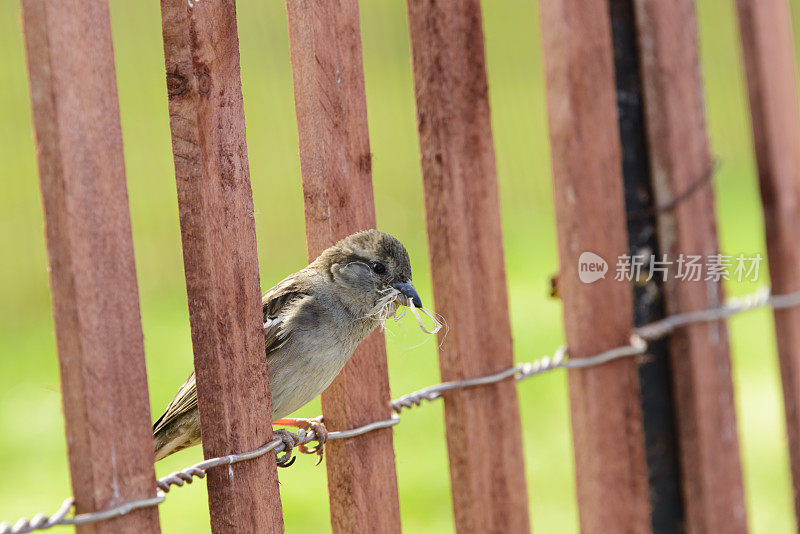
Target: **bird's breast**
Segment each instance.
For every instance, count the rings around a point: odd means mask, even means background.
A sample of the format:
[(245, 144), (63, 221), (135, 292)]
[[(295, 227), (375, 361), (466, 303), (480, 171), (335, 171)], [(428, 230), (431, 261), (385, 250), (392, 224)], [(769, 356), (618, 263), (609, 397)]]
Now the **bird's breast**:
[(309, 402), (326, 389), (341, 370), (356, 348), (357, 344), (329, 338), (319, 339), (315, 342), (288, 340), (285, 345), (269, 356), (269, 380), (272, 399), (272, 410), (273, 420), (285, 417)]

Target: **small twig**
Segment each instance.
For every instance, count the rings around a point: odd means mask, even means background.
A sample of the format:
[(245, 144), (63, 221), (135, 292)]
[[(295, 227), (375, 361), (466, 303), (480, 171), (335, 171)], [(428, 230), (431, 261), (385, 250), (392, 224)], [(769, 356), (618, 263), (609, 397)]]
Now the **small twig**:
[(684, 191), (676, 196), (668, 202), (655, 206), (634, 210), (627, 214), (627, 221), (636, 221), (644, 219), (663, 212), (671, 211), (681, 203), (689, 198), (696, 192), (704, 186), (710, 184), (719, 167), (719, 160), (714, 160), (709, 171), (693, 183)]

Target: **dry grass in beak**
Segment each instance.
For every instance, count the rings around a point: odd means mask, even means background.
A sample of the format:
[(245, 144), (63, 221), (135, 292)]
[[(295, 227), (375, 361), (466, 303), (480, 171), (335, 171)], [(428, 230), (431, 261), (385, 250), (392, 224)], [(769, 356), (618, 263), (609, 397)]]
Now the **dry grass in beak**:
[(399, 298), (401, 294), (396, 288), (387, 288), (382, 291), (382, 295), (375, 304), (372, 311), (367, 316), (372, 317), (379, 321), (381, 329), (385, 329), (385, 322), (393, 318), (397, 321), (396, 313), (399, 306)]
[[(438, 314), (433, 313), (423, 307), (419, 308), (415, 307), (411, 299), (407, 297), (395, 288), (385, 288), (381, 297), (376, 303), (372, 311), (368, 316), (373, 317), (379, 321), (381, 329), (391, 334), (394, 334), (385, 328), (386, 321), (392, 319), (399, 323), (400, 319), (404, 316), (407, 309), (414, 315), (421, 330), (425, 333), (429, 335), (427, 339), (418, 345), (411, 347), (402, 347), (406, 349), (411, 349), (416, 348), (422, 345), (433, 335), (440, 331), (442, 327), (447, 325), (438, 319)], [(419, 311), (426, 315), (432, 322), (433, 326), (429, 329), (422, 321)]]
[(436, 334), (442, 327), (442, 323), (439, 322), (436, 317), (423, 307), (418, 309), (422, 311), (433, 323), (432, 330), (428, 330), (422, 321), (417, 308), (413, 303), (411, 299), (407, 299), (409, 308), (416, 319), (421, 330), (428, 334)]
[[(395, 316), (396, 320), (405, 314), (406, 310), (410, 309), (412, 313), (415, 317), (420, 328), (424, 332), (428, 334), (422, 342), (413, 346), (399, 346), (405, 350), (412, 350), (422, 346), (435, 334), (440, 331), (443, 326), (446, 329), (440, 341), (438, 348), (440, 348), (447, 334), (449, 329), (446, 322), (442, 316), (436, 313), (423, 308), (418, 308), (414, 306), (410, 299), (405, 298), (404, 300), (407, 304), (404, 305), (402, 311)], [(432, 321), (433, 325), (431, 329), (427, 328), (421, 319), (418, 309)], [(387, 332), (391, 333), (388, 329)]]

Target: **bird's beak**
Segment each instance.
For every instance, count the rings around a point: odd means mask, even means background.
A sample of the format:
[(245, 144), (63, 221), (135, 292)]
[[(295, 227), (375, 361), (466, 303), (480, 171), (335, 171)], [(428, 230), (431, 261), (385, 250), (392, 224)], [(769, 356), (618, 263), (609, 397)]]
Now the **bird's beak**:
[(418, 308), (422, 308), (422, 303), (420, 298), (415, 288), (411, 282), (405, 283), (397, 283), (393, 284), (393, 287), (402, 293), (406, 298), (405, 305), (409, 305), (408, 304), (409, 299), (413, 305)]

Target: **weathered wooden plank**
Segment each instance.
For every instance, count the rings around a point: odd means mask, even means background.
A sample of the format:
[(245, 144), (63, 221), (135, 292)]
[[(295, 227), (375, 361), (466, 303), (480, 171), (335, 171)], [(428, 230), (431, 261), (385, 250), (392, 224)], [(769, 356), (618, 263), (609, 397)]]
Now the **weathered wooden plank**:
[[(617, 122), (612, 41), (607, 1), (554, 0), (541, 3), (542, 25), (560, 262), (559, 282), (564, 305), (565, 332), (571, 358), (577, 358), (628, 343), (633, 321), (630, 285), (614, 281), (613, 270), (618, 257), (627, 253), (620, 140)], [(596, 367), (570, 371), (569, 380), (581, 531), (587, 533), (626, 532), (646, 532), (650, 530), (648, 495), (639, 387), (635, 361), (627, 359)], [(579, 279), (579, 258), (584, 251), (597, 254), (610, 264), (606, 277), (588, 284)]]
[[(309, 261), (336, 241), (356, 231), (375, 227), (375, 219), (358, 8), (357, 0), (334, 2), (327, 0), (287, 0), (291, 59), (293, 72)], [(391, 428), (368, 433), (357, 438), (327, 443), (327, 467), (331, 520), (333, 532), (400, 532), (398, 493)], [(376, 331), (361, 346), (322, 397), (323, 416), (330, 430), (351, 428), (376, 420), (390, 418), (391, 412), (384, 334)]]
[[(652, 253), (658, 258), (662, 257), (658, 241), (655, 198), (652, 190), (641, 80), (640, 55), (633, 0), (609, 0), (615, 69), (618, 121), (621, 141), (629, 251), (630, 256), (649, 257)], [(673, 534), (681, 530), (684, 519), (680, 477), (680, 466), (670, 364), (668, 339), (658, 339), (649, 344), (647, 357), (638, 362), (648, 476), (651, 525), (654, 534)], [(639, 279), (632, 284), (634, 323), (638, 327), (665, 317), (661, 276), (655, 275), (649, 280)]]
[[(129, 500), (156, 496), (149, 403), (138, 295), (125, 175), (114, 60), (108, 6), (105, 0), (50, 2), (46, 0), (22, 0), (30, 85), (44, 210), (54, 314), (72, 485), (78, 513), (101, 510)], [(156, 508), (146, 508), (114, 520), (77, 527), (79, 532), (160, 532)]]
[[(272, 439), (270, 400), (264, 343), (253, 205), (245, 136), (245, 123), (241, 89), (235, 0), (198, 1), (192, 5), (184, 0), (163, 0), (161, 6), (170, 118), (186, 276), (204, 454), (211, 457), (254, 449)], [(274, 453), (209, 473), (208, 488), (212, 530), (216, 532), (238, 531), (281, 532), (283, 528)]]
[[(436, 310), (446, 318), (451, 330), (440, 349), (440, 368), (443, 381), (464, 379), (497, 372), (513, 365), (513, 357), (495, 163), (488, 96), (480, 0), (457, 2), (436, 2), (429, 0), (408, 0), (408, 7), (430, 256)], [(445, 394), (445, 415), (455, 521), (458, 532), (530, 532), (518, 400), (513, 379), (499, 384)]]
[[(796, 61), (791, 28), (791, 16), (787, 0), (738, 0), (739, 22), (749, 91), (751, 116), (760, 184), (772, 289), (776, 294), (800, 291), (800, 241), (796, 238), (800, 225), (800, 112), (798, 108), (798, 94)], [(786, 420), (794, 488), (795, 515), (800, 519), (800, 309), (775, 310), (775, 326), (783, 385)]]
[[(642, 73), (653, 186), (658, 205), (665, 205), (685, 192), (697, 188), (673, 209), (659, 213), (658, 224), (661, 252), (674, 262), (682, 255), (701, 255), (704, 261), (711, 261), (718, 252), (712, 187), (695, 187), (708, 177), (712, 169), (705, 123), (693, 0), (636, 0), (636, 12), (641, 48)], [(687, 532), (746, 532), (746, 522), (727, 333), (724, 321), (690, 326), (675, 333), (670, 340)], [(672, 314), (720, 306), (724, 300), (721, 282), (712, 280), (689, 281), (670, 276), (664, 286), (667, 313)]]

